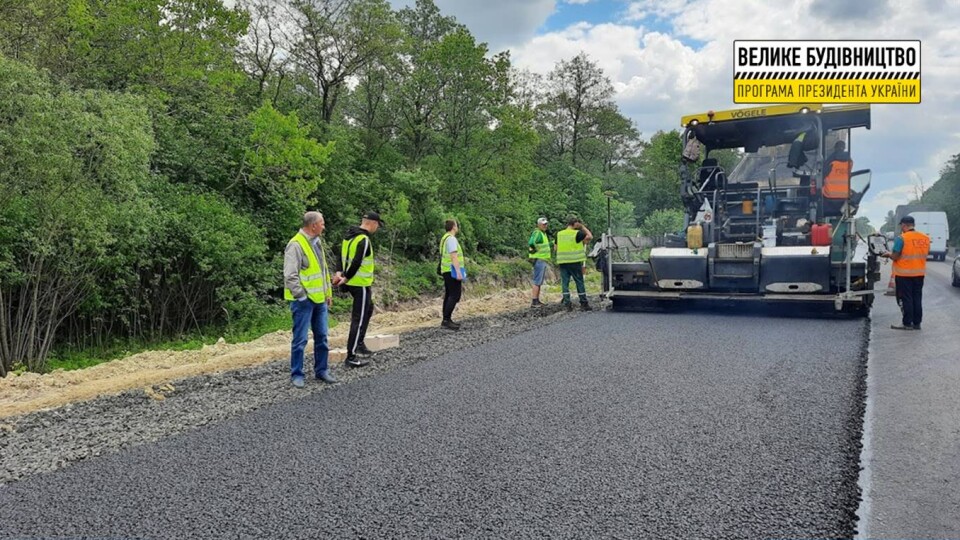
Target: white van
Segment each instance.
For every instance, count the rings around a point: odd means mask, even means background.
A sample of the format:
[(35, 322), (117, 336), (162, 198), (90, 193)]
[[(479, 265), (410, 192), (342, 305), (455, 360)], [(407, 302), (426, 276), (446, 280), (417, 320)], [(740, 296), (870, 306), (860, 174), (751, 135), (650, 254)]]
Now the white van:
[(949, 235), (949, 230), (946, 212), (913, 212), (908, 215), (913, 217), (915, 221), (915, 229), (928, 235), (931, 241), (930, 254), (934, 260), (944, 261), (947, 253), (947, 242)]

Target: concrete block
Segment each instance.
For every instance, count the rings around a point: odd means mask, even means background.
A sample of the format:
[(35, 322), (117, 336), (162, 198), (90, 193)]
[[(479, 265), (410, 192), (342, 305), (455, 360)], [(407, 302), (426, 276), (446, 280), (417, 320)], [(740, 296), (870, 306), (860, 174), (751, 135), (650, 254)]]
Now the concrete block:
[(397, 347), (399, 346), (399, 335), (378, 335), (370, 337), (368, 336), (365, 340), (367, 347), (374, 352)]
[(340, 348), (338, 349), (331, 349), (328, 354), (328, 363), (332, 364), (335, 363), (342, 363), (345, 359), (347, 355), (347, 350)]

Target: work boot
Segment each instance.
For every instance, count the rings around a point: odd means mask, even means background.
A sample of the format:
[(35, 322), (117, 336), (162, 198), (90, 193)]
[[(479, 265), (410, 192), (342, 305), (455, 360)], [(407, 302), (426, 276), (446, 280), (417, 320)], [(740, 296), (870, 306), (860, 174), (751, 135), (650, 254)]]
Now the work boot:
[(568, 302), (563, 302), (562, 305), (566, 310), (567, 311), (571, 311), (573, 310), (572, 303)]
[(911, 325), (903, 325), (893, 324), (895, 325), (891, 325), (891, 329), (900, 330), (914, 330), (914, 327)]
[(362, 358), (367, 358), (373, 355), (374, 353), (373, 351), (369, 350), (365, 344), (360, 344), (355, 351), (355, 356)]
[(353, 368), (358, 368), (366, 366), (369, 364), (369, 361), (359, 359), (356, 355), (348, 355), (344, 361), (344, 365)]
[(592, 307), (586, 302), (581, 302), (580, 307), (581, 311), (592, 311)]
[(543, 305), (539, 299), (540, 298), (537, 298), (533, 299), (531, 304), (531, 308), (538, 308), (543, 306), (541, 305)]
[(916, 324), (911, 328), (914, 330), (921, 330), (921, 325), (917, 324)]
[(453, 321), (449, 319), (444, 319), (441, 324), (441, 327), (451, 330), (455, 330), (455, 331), (460, 329), (460, 324)]

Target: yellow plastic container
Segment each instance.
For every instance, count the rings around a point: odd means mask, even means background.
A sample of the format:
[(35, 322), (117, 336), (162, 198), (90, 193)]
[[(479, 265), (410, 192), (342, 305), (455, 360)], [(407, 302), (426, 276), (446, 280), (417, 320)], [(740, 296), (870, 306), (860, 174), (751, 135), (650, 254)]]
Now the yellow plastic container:
[(753, 212), (753, 200), (743, 200), (742, 203), (742, 210), (743, 214), (752, 214)]
[(690, 249), (699, 249), (703, 247), (703, 227), (699, 224), (693, 224), (687, 227), (687, 247)]

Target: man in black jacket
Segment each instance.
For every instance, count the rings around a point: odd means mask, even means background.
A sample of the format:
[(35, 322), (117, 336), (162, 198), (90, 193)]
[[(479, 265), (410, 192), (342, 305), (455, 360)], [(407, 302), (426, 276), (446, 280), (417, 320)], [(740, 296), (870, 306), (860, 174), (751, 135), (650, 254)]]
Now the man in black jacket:
[(336, 275), (334, 283), (349, 292), (353, 299), (350, 329), (347, 344), (347, 357), (343, 363), (349, 367), (365, 367), (369, 362), (362, 359), (369, 357), (372, 353), (364, 343), (365, 336), (374, 307), (372, 300), (371, 289), (374, 277), (374, 249), (370, 238), (383, 223), (378, 213), (369, 212), (363, 216), (360, 227), (351, 227), (347, 232), (342, 243), (339, 271)]

